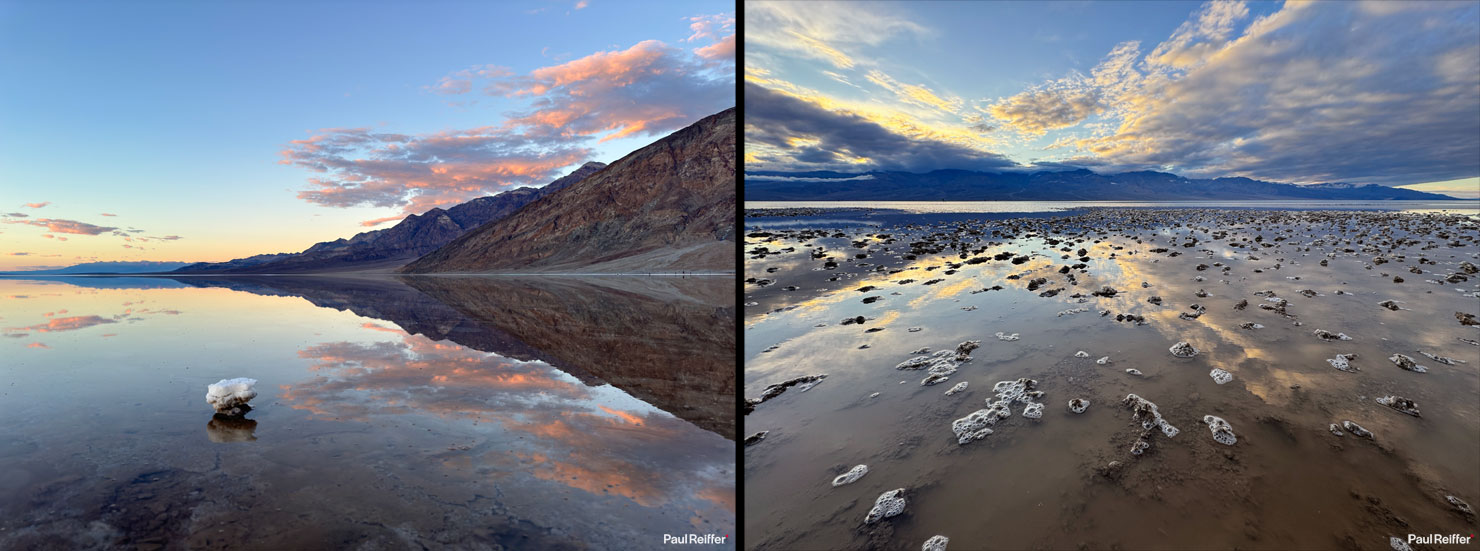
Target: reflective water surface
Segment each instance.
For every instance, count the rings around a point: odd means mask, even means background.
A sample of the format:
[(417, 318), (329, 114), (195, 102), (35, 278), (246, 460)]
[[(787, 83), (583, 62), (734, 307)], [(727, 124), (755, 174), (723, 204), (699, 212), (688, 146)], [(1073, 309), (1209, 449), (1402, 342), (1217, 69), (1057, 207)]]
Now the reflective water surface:
[[(436, 278), (0, 278), (0, 548), (239, 549), (325, 548), (604, 549), (659, 547), (665, 534), (733, 534), (735, 526), (734, 320), (733, 285), (731, 278)], [(216, 418), (203, 398), (207, 384), (231, 377), (255, 377), (259, 394), (245, 419)]]
[[(1480, 261), (1480, 225), (1472, 218), (1383, 213), (1183, 211), (1152, 212), (1124, 209), (1054, 219), (970, 220), (949, 216), (870, 228), (749, 231), (746, 247), (744, 395), (757, 398), (767, 385), (823, 372), (828, 376), (809, 391), (789, 390), (745, 415), (745, 434), (769, 430), (766, 439), (745, 448), (746, 547), (759, 549), (918, 548), (931, 535), (948, 535), (951, 549), (1386, 549), (1392, 535), (1473, 533), (1480, 524), (1445, 500), (1451, 494), (1475, 506), (1480, 496), (1480, 326), (1460, 324), (1455, 312), (1480, 315), (1480, 274), (1465, 271)], [(951, 423), (993, 402), (995, 382), (1036, 378), (1044, 409), (1041, 419), (1026, 419), (1020, 403), (982, 440), (959, 445)], [(924, 349), (950, 351), (969, 339), (981, 345), (947, 382), (924, 387), (925, 371), (895, 368)], [(1120, 401), (1132, 392), (1153, 402), (1181, 434), (1169, 439), (1157, 432), (1144, 456), (1129, 452), (1142, 429)], [(903, 515), (869, 526), (863, 520), (878, 495), (905, 487), (908, 504)], [(1239, 441), (1230, 447), (1214, 441), (1203, 416), (1219, 416), (1231, 424)], [(1408, 416), (1375, 403), (1388, 394), (1414, 399), (1423, 417)], [(1376, 434), (1374, 440), (1333, 435), (1327, 426), (1350, 419)], [(858, 482), (834, 488), (829, 481), (860, 463), (870, 468)], [(1387, 358), (1401, 352), (1429, 368), (1427, 374), (1401, 370)], [(1357, 372), (1337, 371), (1326, 359), (1354, 353)], [(1183, 340), (1200, 350), (1193, 358), (1176, 358), (1168, 349)], [(1348, 334), (1353, 340), (1328, 342), (1313, 336), (1317, 328)], [(1074, 397), (1090, 400), (1088, 411), (1074, 415), (1066, 405)], [(1209, 374), (1215, 367), (1232, 373), (1233, 381), (1219, 385)], [(1448, 366), (1421, 356), (1418, 350), (1457, 360)], [(1286, 300), (1285, 314), (1260, 306)], [(1119, 291), (1111, 297), (1091, 294), (1107, 285)], [(1143, 316), (1145, 324), (1115, 320), (1122, 315)], [(968, 388), (948, 397), (944, 392), (963, 381)], [(1384, 300), (1400, 301), (1400, 311), (1380, 307)]]

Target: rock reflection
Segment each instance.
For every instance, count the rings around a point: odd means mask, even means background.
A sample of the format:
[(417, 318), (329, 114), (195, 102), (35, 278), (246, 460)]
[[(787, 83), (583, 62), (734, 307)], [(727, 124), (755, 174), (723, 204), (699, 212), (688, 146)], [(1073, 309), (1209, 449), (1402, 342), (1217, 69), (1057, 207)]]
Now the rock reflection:
[(257, 440), (254, 433), (257, 425), (257, 421), (241, 417), (236, 417), (219, 414), (215, 414), (207, 426), (207, 435), (210, 441), (216, 443), (226, 443), (249, 442)]

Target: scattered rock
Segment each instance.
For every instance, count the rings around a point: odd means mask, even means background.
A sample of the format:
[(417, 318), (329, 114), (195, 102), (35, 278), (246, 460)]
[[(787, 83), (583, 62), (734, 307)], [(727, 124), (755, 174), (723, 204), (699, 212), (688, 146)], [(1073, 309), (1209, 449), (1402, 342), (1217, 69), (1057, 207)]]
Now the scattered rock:
[(1429, 370), (1425, 366), (1417, 365), (1411, 357), (1401, 354), (1395, 354), (1388, 359), (1399, 367), (1403, 369), (1419, 373), (1425, 373)]
[(1408, 399), (1396, 396), (1388, 396), (1375, 399), (1378, 403), (1400, 412), (1416, 417), (1421, 417), (1419, 410), (1415, 402)]
[(1364, 437), (1371, 439), (1375, 439), (1375, 435), (1359, 425), (1349, 420), (1347, 420), (1342, 422), (1342, 427), (1355, 436)]
[(1223, 419), (1212, 415), (1206, 415), (1203, 419), (1204, 423), (1208, 425), (1212, 433), (1213, 439), (1218, 442), (1227, 445), (1234, 445), (1237, 439), (1230, 424)]
[(1335, 358), (1327, 359), (1333, 368), (1347, 372), (1356, 372), (1360, 370), (1350, 364), (1351, 361), (1357, 358), (1357, 354), (1338, 354)]
[(1460, 360), (1436, 355), (1425, 352), (1421, 350), (1417, 350), (1418, 353), (1435, 361), (1447, 365), (1451, 365), (1467, 363), (1465, 360)]
[(1339, 437), (1343, 437), (1344, 434), (1336, 423), (1330, 423), (1329, 428), (1330, 432)]
[(1188, 343), (1184, 341), (1175, 344), (1169, 349), (1172, 354), (1173, 355), (1180, 358), (1189, 358), (1198, 354), (1198, 350)]
[(876, 503), (866, 516), (865, 524), (873, 524), (883, 519), (894, 517), (903, 512), (906, 504), (903, 487), (883, 493), (876, 499)]
[(1090, 357), (1088, 353), (1084, 351), (1077, 351), (1074, 356), (1078, 358), (1085, 358)]
[(1462, 513), (1468, 516), (1474, 516), (1475, 512), (1468, 503), (1457, 497), (1452, 495), (1446, 495), (1446, 500), (1454, 507)]
[(770, 431), (760, 431), (746, 437), (744, 440), (744, 445), (748, 447), (762, 441)]
[(950, 396), (963, 391), (968, 387), (968, 382), (963, 381), (955, 385), (950, 389), (943, 394), (947, 396)]
[(1395, 551), (1413, 551), (1412, 549), (1404, 540), (1397, 537), (1390, 537), (1390, 547)]
[(1138, 370), (1133, 368), (1129, 368), (1125, 370), (1125, 372), (1131, 375), (1137, 376), (1141, 376), (1142, 374), (1143, 373)]
[(1262, 324), (1251, 322), (1246, 322), (1239, 325), (1241, 329), (1255, 330), (1265, 328)]
[(1480, 320), (1476, 320), (1476, 315), (1472, 313), (1460, 312), (1455, 312), (1456, 319), (1464, 326), (1475, 326), (1480, 325)]
[(1076, 398), (1068, 401), (1068, 409), (1075, 414), (1081, 414), (1086, 411), (1090, 404), (1089, 401), (1082, 398)]
[(1210, 375), (1217, 384), (1221, 385), (1231, 381), (1233, 377), (1231, 373), (1225, 370), (1217, 368), (1211, 370)]
[(958, 444), (963, 445), (984, 438), (994, 432), (988, 427), (1003, 417), (996, 408), (983, 408), (952, 422), (952, 429), (958, 440)]
[(1109, 356), (1105, 356), (1096, 360), (1096, 363), (1100, 365), (1106, 365), (1110, 362), (1110, 358)]
[(998, 332), (994, 334), (999, 340), (1004, 341), (1014, 341), (1019, 340), (1019, 333), (1014, 333), (1010, 335), (1006, 335), (1002, 332)]
[(1030, 403), (1025, 406), (1022, 415), (1026, 418), (1030, 418), (1034, 419), (1041, 418), (1043, 414), (1043, 404), (1034, 402), (1036, 403)]
[(1332, 333), (1323, 329), (1318, 329), (1314, 331), (1314, 335), (1322, 340), (1329, 342), (1336, 341), (1345, 341), (1352, 340), (1351, 338), (1343, 333)]
[(949, 540), (946, 536), (940, 535), (935, 535), (925, 541), (922, 547), (922, 551), (946, 551)]
[(1384, 308), (1394, 311), (1403, 310), (1400, 306), (1398, 301), (1390, 300), (1385, 300), (1378, 303), (1378, 305)]
[(206, 401), (213, 406), (217, 414), (230, 417), (241, 416), (252, 409), (247, 403), (258, 395), (254, 388), (258, 380), (247, 378), (222, 379), (216, 383), (208, 385)]
[(852, 483), (858, 480), (868, 473), (869, 469), (866, 465), (861, 464), (854, 467), (848, 471), (836, 477), (832, 481), (832, 486), (837, 487)]
[(827, 375), (823, 374), (812, 375), (799, 377), (767, 386), (759, 398), (746, 399), (744, 413), (748, 414), (753, 411), (754, 407), (778, 396), (792, 386), (796, 386), (798, 391), (805, 392), (819, 384)]

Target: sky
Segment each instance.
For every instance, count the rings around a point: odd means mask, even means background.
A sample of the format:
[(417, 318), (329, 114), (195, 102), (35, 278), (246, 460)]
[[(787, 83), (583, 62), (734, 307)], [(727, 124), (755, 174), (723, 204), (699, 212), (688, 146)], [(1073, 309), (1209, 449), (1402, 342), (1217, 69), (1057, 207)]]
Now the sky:
[(866, 172), (872, 170), (1052, 170), (1070, 166), (1105, 172), (1159, 170), (1195, 178), (1235, 176), (1298, 184), (1333, 182), (1405, 186), (1480, 198), (1480, 2), (998, 2), (837, 3), (745, 1), (743, 45), (746, 170)]
[(389, 226), (404, 217), (516, 187), (544, 185), (588, 161), (611, 162), (697, 120), (735, 105), (735, 4), (723, 1), (643, 2), (592, 0), (508, 2), (0, 2), (0, 155), (0, 270), (36, 269), (94, 261), (223, 261), (257, 254), (300, 251), (314, 244)]

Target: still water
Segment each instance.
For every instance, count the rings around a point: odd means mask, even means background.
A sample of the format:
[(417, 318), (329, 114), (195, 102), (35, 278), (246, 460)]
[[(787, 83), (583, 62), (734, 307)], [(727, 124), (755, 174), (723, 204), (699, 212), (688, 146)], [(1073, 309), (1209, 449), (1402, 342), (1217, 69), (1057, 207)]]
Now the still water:
[[(327, 548), (596, 549), (659, 547), (665, 534), (733, 534), (735, 525), (734, 321), (733, 284), (729, 278), (440, 278), (0, 278), (0, 548), (237, 549)], [(245, 420), (217, 420), (203, 398), (207, 384), (234, 376), (256, 378), (258, 396)]]

